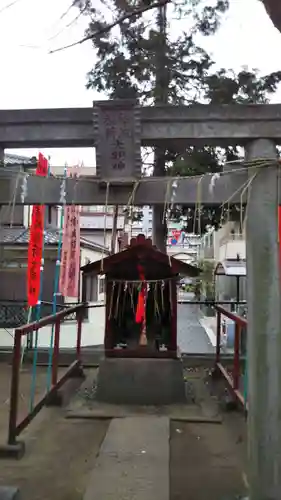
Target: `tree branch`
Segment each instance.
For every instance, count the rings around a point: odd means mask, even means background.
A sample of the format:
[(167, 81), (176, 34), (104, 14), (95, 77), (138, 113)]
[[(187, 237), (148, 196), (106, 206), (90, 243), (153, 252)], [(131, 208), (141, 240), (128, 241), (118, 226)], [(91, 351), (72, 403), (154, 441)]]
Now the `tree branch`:
[(172, 0), (160, 0), (152, 3), (148, 6), (145, 6), (132, 12), (126, 14), (122, 16), (115, 21), (101, 29), (71, 44), (49, 51), (50, 55), (51, 54), (64, 50), (71, 48), (75, 46), (80, 45), (89, 40), (93, 39), (95, 36), (104, 34), (108, 32), (113, 28), (127, 20), (128, 20), (136, 16), (141, 16), (142, 14), (155, 8), (158, 8), (172, 2)]

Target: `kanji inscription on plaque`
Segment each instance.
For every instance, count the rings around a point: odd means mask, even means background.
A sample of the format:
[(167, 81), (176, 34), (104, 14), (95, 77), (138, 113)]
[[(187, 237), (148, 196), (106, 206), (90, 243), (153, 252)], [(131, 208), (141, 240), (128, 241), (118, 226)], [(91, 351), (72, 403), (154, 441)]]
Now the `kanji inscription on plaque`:
[(124, 179), (133, 180), (140, 177), (141, 171), (140, 146), (140, 118), (138, 108), (133, 101), (122, 100), (118, 101), (110, 101), (94, 102), (94, 137), (96, 149), (96, 154), (97, 176), (110, 181)]

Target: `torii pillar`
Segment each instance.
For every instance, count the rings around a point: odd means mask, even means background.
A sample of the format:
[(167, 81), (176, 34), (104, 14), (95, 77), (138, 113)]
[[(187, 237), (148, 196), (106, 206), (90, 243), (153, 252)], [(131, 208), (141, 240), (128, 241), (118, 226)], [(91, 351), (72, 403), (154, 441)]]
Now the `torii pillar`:
[[(249, 492), (250, 500), (280, 500), (281, 496), (281, 335), (280, 266), (278, 234), (278, 214), (279, 168), (273, 159), (272, 165), (268, 167), (259, 167), (255, 170), (249, 168), (249, 178), (256, 174), (250, 185), (247, 209), (247, 218), (246, 227), (248, 315), (248, 395), (249, 401), (248, 424), (248, 450), (249, 454), (248, 471)], [(270, 140), (260, 139), (252, 142), (246, 149), (247, 160), (253, 160), (259, 158), (272, 159), (277, 158), (276, 145)]]

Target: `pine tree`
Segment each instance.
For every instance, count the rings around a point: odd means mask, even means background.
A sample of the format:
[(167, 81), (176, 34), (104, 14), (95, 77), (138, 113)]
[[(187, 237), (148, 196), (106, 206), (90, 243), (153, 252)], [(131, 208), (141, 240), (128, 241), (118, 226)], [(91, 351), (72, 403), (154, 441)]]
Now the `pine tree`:
[[(150, 105), (160, 103), (178, 105), (200, 103), (224, 104), (239, 103), (264, 103), (275, 90), (281, 79), (281, 72), (260, 77), (257, 71), (241, 70), (238, 75), (224, 69), (215, 72), (213, 59), (199, 43), (200, 38), (214, 35), (219, 27), (229, 6), (228, 0), (183, 0), (152, 2), (148, 0), (103, 0), (97, 5), (97, 0), (79, 0), (79, 7), (90, 19), (87, 37), (91, 38), (96, 56), (96, 62), (87, 75), (87, 87), (106, 94), (110, 99), (119, 98), (135, 98), (142, 105), (146, 104)], [(154, 175), (192, 175), (220, 171), (224, 161), (239, 159), (239, 149), (229, 148), (223, 151), (213, 147), (190, 147), (183, 150), (168, 150), (159, 147), (154, 150)], [(201, 207), (200, 214), (200, 224), (196, 226), (203, 232), (208, 225), (218, 226), (222, 220), (221, 209)], [(156, 243), (162, 250), (165, 245), (165, 226), (163, 227), (163, 207), (157, 207), (155, 215), (158, 237)], [(187, 217), (187, 230), (193, 230), (194, 210), (176, 207), (173, 214), (175, 218), (185, 213)], [(231, 216), (237, 215), (237, 207), (233, 207)]]

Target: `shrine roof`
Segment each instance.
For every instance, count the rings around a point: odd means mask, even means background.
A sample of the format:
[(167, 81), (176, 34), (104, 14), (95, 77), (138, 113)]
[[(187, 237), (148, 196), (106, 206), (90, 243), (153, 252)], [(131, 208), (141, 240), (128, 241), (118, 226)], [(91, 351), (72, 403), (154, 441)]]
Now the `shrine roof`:
[(124, 250), (100, 260), (87, 264), (81, 267), (82, 271), (87, 274), (105, 274), (116, 268), (116, 265), (123, 263), (127, 261), (136, 260), (140, 259), (144, 261), (152, 261), (160, 263), (170, 268), (172, 274), (180, 274), (184, 276), (195, 277), (199, 275), (201, 271), (198, 267), (189, 264), (168, 255), (158, 250), (152, 243), (151, 239), (146, 239), (144, 235), (140, 234), (136, 238), (132, 238), (129, 246)]

